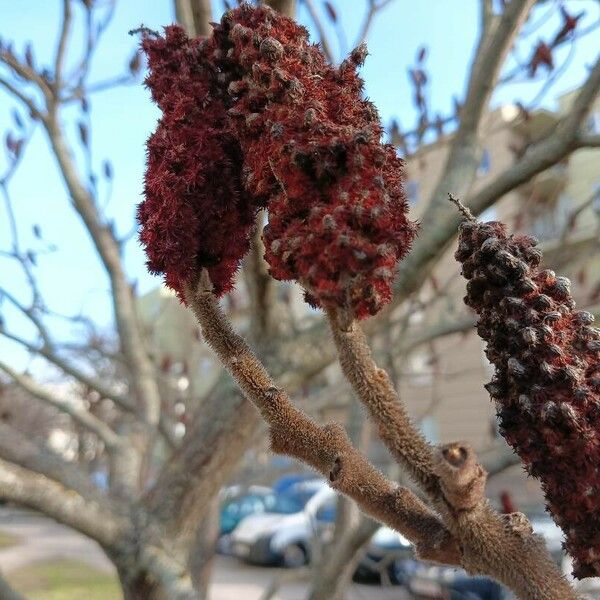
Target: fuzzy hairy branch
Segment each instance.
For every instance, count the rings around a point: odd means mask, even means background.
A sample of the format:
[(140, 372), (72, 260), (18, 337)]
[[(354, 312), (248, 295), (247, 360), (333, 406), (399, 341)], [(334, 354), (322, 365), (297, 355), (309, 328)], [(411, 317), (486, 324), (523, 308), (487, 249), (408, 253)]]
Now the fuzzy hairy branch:
[(429, 509), (409, 490), (396, 487), (380, 473), (352, 446), (346, 433), (338, 424), (321, 426), (295, 407), (286, 394), (275, 386), (269, 375), (242, 338), (234, 332), (214, 297), (208, 276), (204, 270), (199, 287), (189, 286), (186, 291), (187, 301), (200, 323), (204, 337), (247, 397), (254, 404), (270, 427), (271, 444), (274, 451), (292, 456), (305, 462), (328, 478), (333, 488), (354, 499), (364, 512), (389, 525), (413, 541), (424, 558), (456, 564), (458, 556), (454, 541), (433, 511)]
[(339, 313), (329, 312), (328, 314), (342, 369), (358, 397), (368, 410), (378, 427), (379, 435), (393, 456), (427, 492), (431, 496), (436, 497), (440, 494), (438, 482), (433, 472), (432, 448), (417, 431), (399, 398), (387, 373), (374, 364), (366, 338), (361, 328), (354, 322), (346, 327)]
[[(336, 313), (328, 312), (329, 319), (343, 372), (361, 401), (369, 411), (378, 428), (380, 436), (392, 454), (420, 486), (443, 517), (445, 523), (459, 542), (461, 550), (461, 564), (469, 572), (490, 575), (520, 594), (520, 598), (531, 600), (559, 600), (576, 599), (574, 593), (554, 564), (543, 543), (528, 531), (521, 531), (501, 519), (489, 505), (484, 494), (487, 473), (477, 461), (474, 452), (467, 444), (457, 443), (435, 448), (429, 445), (411, 422), (387, 374), (374, 363), (364, 335), (356, 322), (348, 324)], [(529, 523), (523, 514), (518, 523)]]

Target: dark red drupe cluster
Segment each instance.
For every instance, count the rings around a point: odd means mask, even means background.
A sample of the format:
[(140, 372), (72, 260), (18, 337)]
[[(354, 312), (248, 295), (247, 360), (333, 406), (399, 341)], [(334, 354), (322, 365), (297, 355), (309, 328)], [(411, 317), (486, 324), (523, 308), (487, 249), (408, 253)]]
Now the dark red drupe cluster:
[(238, 141), (229, 131), (227, 112), (227, 94), (221, 91), (212, 65), (202, 58), (205, 41), (188, 39), (181, 27), (166, 27), (164, 37), (146, 34), (141, 44), (148, 58), (150, 73), (146, 80), (155, 101), (162, 111), (162, 118), (147, 144), (147, 169), (145, 181), (145, 199), (138, 207), (138, 218), (141, 225), (140, 238), (146, 249), (149, 269), (153, 272), (165, 274), (166, 283), (182, 296), (184, 282), (192, 280), (206, 267), (218, 295), (231, 289), (234, 274), (249, 246), (249, 238), (258, 204), (243, 188), (241, 177), (242, 158)]
[(265, 231), (266, 258), (273, 276), (281, 280), (296, 280), (304, 287), (311, 302), (318, 305), (345, 307), (360, 319), (375, 313), (391, 299), (391, 287), (397, 261), (409, 250), (416, 226), (407, 219), (407, 207), (403, 190), (403, 165), (392, 147), (381, 143), (382, 130), (375, 107), (361, 96), (362, 81), (355, 72), (366, 56), (365, 47), (357, 48), (338, 69), (328, 63), (319, 47), (309, 43), (307, 30), (266, 7), (256, 8), (244, 5), (225, 15), (214, 31), (212, 57), (222, 72), (229, 74), (227, 85), (233, 103), (229, 112), (244, 155), (244, 183), (252, 194), (269, 196), (269, 221)]
[(267, 262), (275, 279), (299, 281), (315, 305), (343, 308), (360, 319), (375, 313), (390, 300), (396, 262), (409, 250), (417, 226), (408, 220), (403, 187), (403, 165), (392, 146), (381, 143), (382, 130), (375, 107), (361, 96), (362, 81), (355, 72), (367, 53), (362, 46), (337, 68), (329, 64), (318, 46), (309, 44), (307, 31), (269, 8), (243, 5), (226, 13), (208, 40), (189, 40), (179, 27), (168, 27), (164, 38), (146, 34), (143, 44), (152, 72), (146, 81), (164, 114), (148, 145), (146, 199), (140, 207), (141, 239), (147, 250), (151, 271), (166, 273), (167, 284), (181, 292), (182, 283), (196, 276), (201, 268), (206, 266), (219, 294), (230, 288), (232, 276), (248, 247), (248, 237), (257, 208), (267, 205), (269, 216), (264, 235)]
[(523, 460), (530, 474), (540, 479), (546, 496), (548, 508), (566, 535), (565, 547), (574, 559), (574, 574), (579, 578), (600, 575), (600, 330), (592, 326), (593, 316), (588, 312), (575, 310), (568, 279), (557, 276), (552, 271), (539, 269), (541, 254), (533, 237), (521, 235), (507, 235), (506, 227), (499, 222), (483, 223), (468, 221), (462, 224), (456, 258), (463, 264), (462, 273), (468, 281), (465, 302), (479, 314), (478, 333), (487, 343), (486, 355), (496, 369), (493, 379), (486, 387), (497, 405), (502, 434)]

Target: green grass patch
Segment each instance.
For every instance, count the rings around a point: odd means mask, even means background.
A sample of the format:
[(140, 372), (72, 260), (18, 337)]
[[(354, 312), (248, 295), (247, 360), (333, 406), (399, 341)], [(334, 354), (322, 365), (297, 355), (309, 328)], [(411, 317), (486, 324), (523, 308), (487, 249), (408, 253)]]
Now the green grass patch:
[(24, 594), (30, 600), (122, 600), (122, 595), (117, 581), (115, 577), (98, 571), (90, 566), (75, 561), (65, 560), (56, 560), (45, 562), (35, 563), (9, 573), (6, 577), (13, 587)]
[(2, 531), (0, 531), (0, 549), (2, 549), (17, 545), (20, 543), (20, 539), (16, 536)]

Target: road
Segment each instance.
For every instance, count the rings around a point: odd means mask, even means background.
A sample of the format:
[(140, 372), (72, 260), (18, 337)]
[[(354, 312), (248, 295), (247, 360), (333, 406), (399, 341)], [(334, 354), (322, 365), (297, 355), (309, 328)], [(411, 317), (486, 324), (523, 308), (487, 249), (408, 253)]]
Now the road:
[[(8, 548), (0, 549), (0, 570), (6, 573), (35, 562), (62, 559), (81, 561), (103, 572), (113, 573), (114, 569), (98, 545), (94, 542), (65, 527), (45, 518), (25, 512), (0, 509), (0, 530), (19, 538), (20, 544)], [(248, 566), (231, 557), (219, 556), (216, 561), (213, 575), (210, 600), (259, 600), (264, 590), (273, 579), (289, 571), (273, 568), (264, 568)], [(348, 600), (407, 600), (406, 596), (401, 588), (395, 587), (390, 588), (353, 584), (347, 596)], [(304, 582), (286, 583), (275, 597), (276, 600), (304, 600), (307, 594), (308, 584)]]

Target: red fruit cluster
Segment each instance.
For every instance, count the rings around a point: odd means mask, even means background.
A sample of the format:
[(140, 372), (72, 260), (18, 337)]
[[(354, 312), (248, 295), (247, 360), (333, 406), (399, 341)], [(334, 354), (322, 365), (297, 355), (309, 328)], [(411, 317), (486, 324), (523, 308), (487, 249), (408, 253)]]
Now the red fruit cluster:
[(211, 58), (225, 77), (232, 104), (228, 112), (244, 155), (244, 183), (251, 194), (269, 197), (269, 221), (264, 234), (266, 256), (272, 276), (281, 280), (296, 280), (306, 289), (309, 300), (318, 305), (346, 308), (359, 318), (376, 313), (391, 297), (391, 289), (396, 263), (408, 250), (415, 233), (415, 224), (407, 220), (407, 207), (403, 190), (403, 165), (392, 147), (381, 143), (382, 130), (375, 107), (361, 96), (363, 83), (355, 71), (367, 55), (364, 47), (357, 48), (338, 69), (328, 64), (320, 48), (309, 43), (307, 30), (266, 7), (254, 8), (244, 5), (225, 15), (213, 32)]
[(378, 311), (390, 298), (396, 262), (408, 251), (417, 227), (408, 219), (403, 187), (403, 165), (392, 147), (381, 143), (382, 130), (375, 107), (361, 96), (363, 82), (355, 72), (367, 53), (362, 46), (337, 68), (328, 64), (319, 46), (309, 44), (306, 30), (267, 7), (242, 6), (226, 13), (208, 40), (189, 40), (179, 27), (167, 27), (165, 38), (146, 34), (143, 44), (152, 71), (146, 82), (164, 115), (149, 142), (145, 201), (140, 205), (141, 239), (147, 250), (150, 270), (165, 273), (168, 285), (179, 290), (205, 266), (219, 294), (231, 288), (232, 276), (248, 247), (248, 239), (256, 209), (268, 203), (269, 221), (265, 231), (266, 258), (275, 279), (299, 281), (315, 305), (342, 307), (361, 319)]
[(600, 575), (600, 330), (592, 327), (593, 317), (589, 312), (575, 310), (568, 279), (556, 276), (552, 271), (539, 269), (541, 254), (533, 237), (520, 235), (508, 236), (505, 225), (495, 222), (483, 224), (469, 221), (462, 224), (456, 257), (468, 282), (465, 302), (479, 314), (478, 333), (487, 343), (486, 355), (495, 368), (495, 376), (486, 387), (497, 405), (502, 434), (523, 460), (530, 474), (541, 480), (549, 510), (566, 535), (565, 547), (574, 559), (574, 574), (580, 578)]
[(145, 33), (142, 46), (148, 58), (150, 73), (145, 81), (163, 114), (147, 145), (147, 169), (145, 181), (145, 200), (138, 206), (138, 218), (141, 225), (140, 240), (146, 249), (149, 270), (164, 274), (166, 283), (183, 298), (183, 285), (197, 277), (202, 268), (207, 268), (218, 295), (231, 289), (233, 277), (248, 247), (258, 202), (244, 191), (241, 179), (242, 158), (238, 142), (229, 130), (227, 112), (227, 94), (221, 90), (213, 66), (203, 58), (204, 41), (188, 39), (181, 27), (172, 26), (165, 29), (165, 38)]

